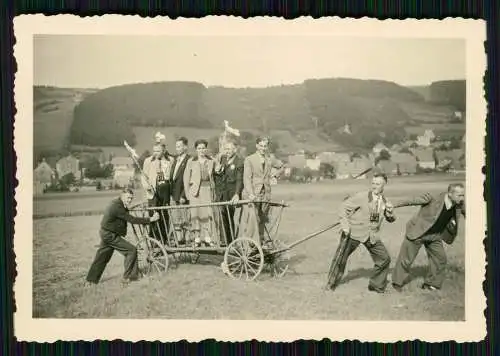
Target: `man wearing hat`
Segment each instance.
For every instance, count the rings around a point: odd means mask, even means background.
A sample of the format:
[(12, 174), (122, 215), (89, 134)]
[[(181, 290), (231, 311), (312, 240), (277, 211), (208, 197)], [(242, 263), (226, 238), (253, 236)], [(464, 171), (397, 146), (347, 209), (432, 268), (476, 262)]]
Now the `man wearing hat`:
[(384, 189), (387, 182), (387, 176), (377, 169), (373, 174), (371, 189), (356, 193), (346, 198), (341, 207), (339, 214), (341, 229), (341, 237), (338, 249), (331, 266), (328, 278), (328, 286), (332, 291), (337, 287), (344, 273), (348, 258), (360, 244), (363, 244), (370, 254), (374, 263), (374, 269), (367, 290), (379, 293), (384, 293), (386, 288), (389, 269), (391, 259), (384, 244), (380, 238), (380, 230), (383, 220), (391, 223), (395, 221), (392, 204), (387, 200), (384, 194)]

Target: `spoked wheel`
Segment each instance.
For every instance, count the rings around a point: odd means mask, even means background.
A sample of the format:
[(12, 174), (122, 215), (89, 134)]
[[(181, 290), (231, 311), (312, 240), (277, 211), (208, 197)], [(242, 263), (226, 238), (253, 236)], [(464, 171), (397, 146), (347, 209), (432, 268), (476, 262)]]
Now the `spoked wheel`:
[[(271, 253), (265, 256), (265, 261), (266, 265), (269, 269), (271, 274), (274, 278), (280, 278), (284, 276), (288, 270), (289, 266), (290, 255), (289, 255), (288, 251), (284, 251), (279, 253), (272, 253), (272, 250)], [(279, 240), (275, 240), (272, 242), (273, 250), (274, 251), (280, 250), (286, 248), (286, 244)]]
[(147, 275), (152, 274), (160, 274), (165, 272), (168, 270), (169, 262), (168, 255), (165, 249), (161, 243), (155, 239), (149, 237), (145, 237), (140, 240), (136, 246), (138, 254), (138, 262), (140, 270)]
[(250, 281), (255, 279), (262, 271), (264, 264), (264, 255), (260, 244), (249, 238), (239, 238), (230, 243), (230, 244), (227, 248), (224, 255), (224, 262), (226, 271), (232, 279), (244, 279)]

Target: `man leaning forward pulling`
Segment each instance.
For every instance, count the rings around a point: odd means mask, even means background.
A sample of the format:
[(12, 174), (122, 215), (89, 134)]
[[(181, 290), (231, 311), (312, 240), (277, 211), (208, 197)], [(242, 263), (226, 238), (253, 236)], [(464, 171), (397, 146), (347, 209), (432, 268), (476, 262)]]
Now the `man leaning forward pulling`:
[(408, 282), (409, 270), (417, 255), (422, 245), (425, 247), (429, 261), (429, 270), (421, 289), (436, 290), (440, 289), (443, 283), (446, 263), (446, 256), (442, 241), (452, 244), (457, 234), (459, 213), (465, 217), (464, 187), (461, 183), (450, 184), (447, 191), (437, 195), (425, 194), (419, 197), (395, 203), (394, 207), (415, 206), (420, 206), (419, 212), (409, 220), (406, 226), (406, 233), (392, 275), (392, 283), (394, 288), (399, 291)]
[(392, 204), (384, 197), (384, 188), (387, 181), (386, 175), (382, 173), (374, 173), (371, 185), (371, 190), (359, 192), (347, 198), (343, 203), (339, 214), (342, 233), (341, 240), (337, 254), (332, 263), (331, 272), (329, 276), (328, 287), (333, 290), (337, 287), (344, 273), (348, 258), (353, 253), (361, 242), (369, 252), (374, 262), (374, 270), (371, 277), (368, 288), (371, 291), (382, 293), (385, 291), (387, 284), (387, 278), (391, 259), (384, 244), (380, 239), (379, 233), (382, 222), (384, 219), (391, 223), (395, 221)]
[(103, 273), (115, 250), (118, 251), (125, 256), (125, 270), (122, 282), (125, 283), (132, 281), (138, 280), (139, 276), (137, 256), (137, 250), (135, 246), (123, 238), (127, 233), (127, 222), (133, 224), (147, 224), (159, 220), (159, 215), (156, 211), (151, 217), (144, 218), (132, 216), (128, 210), (133, 198), (133, 191), (129, 189), (124, 189), (120, 197), (113, 199), (106, 209), (101, 222), (99, 234), (100, 234), (101, 242), (87, 276), (86, 281), (87, 285), (97, 284)]

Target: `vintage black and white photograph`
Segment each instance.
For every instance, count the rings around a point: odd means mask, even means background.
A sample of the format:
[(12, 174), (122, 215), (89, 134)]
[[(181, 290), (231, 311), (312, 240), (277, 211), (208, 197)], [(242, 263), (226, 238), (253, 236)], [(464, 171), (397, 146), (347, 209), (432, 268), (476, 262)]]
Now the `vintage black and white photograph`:
[[(16, 244), (26, 241), (30, 280), (25, 293), (16, 292), (16, 298), (32, 298), (25, 316), (35, 321), (91, 320), (179, 320), (228, 321), (226, 335), (232, 331), (229, 321), (390, 322), (396, 334), (400, 320), (424, 327), (422, 322), (456, 322), (458, 326), (474, 319), (479, 327), (472, 335), (482, 334), (484, 300), (469, 301), (483, 294), (485, 221), (482, 178), (484, 122), (483, 84), (484, 60), (481, 42), (472, 45), (461, 26), (455, 36), (422, 30), (419, 36), (408, 28), (409, 34), (373, 24), (366, 32), (285, 33), (286, 24), (275, 34), (245, 27), (246, 35), (213, 31), (183, 33), (183, 26), (170, 23), (178, 32), (145, 30), (148, 19), (128, 19), (142, 24), (135, 33), (133, 25), (103, 33), (103, 20), (93, 30), (91, 18), (72, 29), (57, 25), (57, 17), (32, 30), (26, 59), (31, 66), (19, 65), (18, 81), (25, 69), (27, 84), (16, 85), (16, 93), (30, 100), (16, 119), (16, 130), (26, 130), (27, 139), (16, 135), (20, 185), (16, 194), (17, 206), (27, 205), (26, 236), (16, 236)], [(209, 322), (196, 332), (213, 335)], [(168, 338), (169, 328), (158, 334)], [(470, 58), (480, 58), (475, 67)]]

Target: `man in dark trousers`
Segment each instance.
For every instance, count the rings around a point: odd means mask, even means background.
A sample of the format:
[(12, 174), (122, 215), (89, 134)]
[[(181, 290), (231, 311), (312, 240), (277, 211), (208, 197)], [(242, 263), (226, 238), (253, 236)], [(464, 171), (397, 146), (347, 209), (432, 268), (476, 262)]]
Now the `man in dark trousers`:
[(374, 262), (374, 269), (368, 287), (369, 291), (384, 293), (387, 285), (387, 278), (391, 259), (384, 244), (380, 239), (380, 228), (384, 219), (391, 223), (395, 221), (392, 205), (387, 200), (384, 195), (384, 188), (387, 182), (387, 176), (381, 172), (374, 172), (372, 180), (371, 189), (361, 191), (350, 196), (344, 200), (339, 213), (340, 223), (342, 231), (341, 239), (337, 253), (332, 262), (328, 279), (328, 287), (333, 290), (337, 287), (343, 275), (349, 257), (361, 243), (367, 248)]
[[(188, 148), (188, 140), (184, 137), (180, 137), (176, 142), (176, 147), (177, 155), (173, 162), (170, 174), (171, 189), (171, 193), (173, 204), (177, 206), (190, 204), (186, 197), (184, 186), (184, 172), (190, 156), (187, 152)], [(173, 209), (172, 212), (173, 223), (178, 243), (186, 243), (184, 233), (187, 227), (185, 226), (189, 221), (188, 213), (187, 209)]]
[[(221, 202), (230, 202), (235, 204), (240, 200), (243, 189), (243, 181), (244, 161), (237, 153), (237, 144), (233, 141), (227, 141), (224, 145), (224, 151), (220, 161), (217, 161), (215, 168), (215, 181), (216, 201)], [(235, 206), (230, 205), (220, 208), (224, 237), (223, 241), (227, 244), (231, 243), (235, 237), (235, 225), (234, 220), (235, 210)]]
[[(163, 144), (158, 143), (153, 146), (153, 154), (145, 159), (143, 164), (141, 181), (147, 197), (149, 207), (167, 206), (170, 205), (170, 172), (173, 161), (165, 156)], [(150, 230), (150, 237), (154, 237), (164, 243), (168, 235), (169, 225), (169, 217), (168, 212), (164, 210), (160, 212), (160, 222), (152, 226)], [(150, 210), (151, 217), (154, 210)]]
[(425, 248), (429, 259), (429, 270), (421, 289), (438, 290), (442, 287), (446, 263), (446, 256), (442, 240), (451, 245), (457, 236), (459, 213), (465, 217), (464, 188), (462, 183), (449, 184), (448, 190), (438, 195), (434, 195), (427, 193), (419, 197), (395, 203), (394, 207), (415, 206), (420, 206), (418, 213), (410, 219), (406, 226), (406, 233), (392, 275), (392, 283), (394, 288), (399, 291), (408, 282), (409, 270), (423, 244)]
[(126, 283), (137, 280), (139, 276), (137, 256), (137, 248), (123, 238), (127, 233), (127, 222), (133, 224), (147, 224), (159, 220), (159, 214), (155, 212), (152, 217), (145, 218), (135, 217), (129, 213), (128, 209), (133, 199), (133, 192), (130, 188), (122, 191), (121, 196), (113, 200), (106, 209), (100, 225), (100, 231), (101, 243), (99, 247), (94, 260), (89, 270), (86, 279), (88, 285), (97, 284), (113, 254), (115, 249), (125, 256), (125, 269), (122, 282)]

